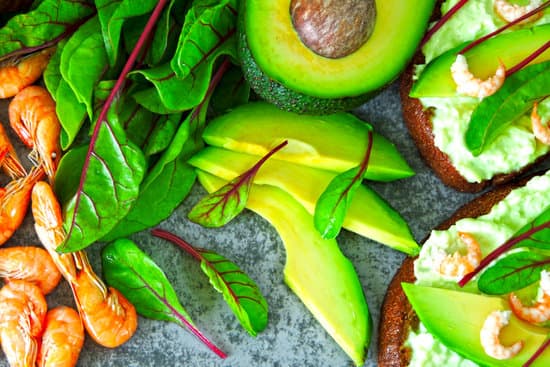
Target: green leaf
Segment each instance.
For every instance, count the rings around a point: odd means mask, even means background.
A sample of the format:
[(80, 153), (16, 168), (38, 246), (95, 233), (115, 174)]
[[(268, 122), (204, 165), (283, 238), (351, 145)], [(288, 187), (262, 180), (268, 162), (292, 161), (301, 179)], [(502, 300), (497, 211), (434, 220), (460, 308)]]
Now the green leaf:
[(195, 0), (193, 4), (192, 8), (187, 12), (184, 25), (180, 35), (177, 49), (171, 62), (172, 69), (179, 78), (187, 77), (197, 65), (201, 63), (203, 59), (207, 57), (210, 50), (214, 50), (229, 37), (234, 33), (238, 8), (237, 0)]
[(56, 100), (56, 92), (62, 79), (60, 68), (61, 57), (62, 51), (66, 43), (66, 40), (61, 40), (58, 44), (55, 51), (51, 57), (45, 70), (43, 74), (44, 83), (47, 89), (54, 100)]
[(189, 125), (187, 121), (181, 124), (170, 145), (146, 177), (140, 189), (140, 194), (131, 210), (120, 222), (103, 240), (110, 240), (128, 235), (155, 225), (166, 219), (188, 194), (195, 180), (195, 172), (187, 163), (187, 159), (195, 150), (189, 144)]
[(120, 239), (105, 246), (102, 252), (102, 258), (103, 274), (108, 284), (116, 288), (133, 304), (140, 315), (153, 319), (174, 322), (185, 327), (184, 318), (189, 324), (194, 325), (189, 315), (180, 303), (174, 290), (163, 271), (154, 261), (141, 251), (135, 243), (127, 239)]
[(169, 114), (171, 115), (156, 116), (157, 120), (151, 133), (148, 137), (143, 150), (145, 155), (149, 156), (160, 153), (168, 148), (179, 127), (182, 123), (182, 114)]
[(268, 319), (268, 305), (259, 288), (256, 283), (235, 264), (226, 258), (210, 250), (195, 248), (182, 239), (171, 233), (160, 229), (154, 229), (152, 232), (153, 235), (166, 239), (176, 244), (201, 262), (201, 268), (208, 277), (212, 286), (223, 295), (225, 300), (243, 327), (250, 335), (255, 336), (260, 332), (264, 330), (267, 325)]
[(225, 359), (225, 354), (210, 342), (195, 326), (190, 317), (179, 301), (171, 284), (160, 267), (131, 241), (127, 239), (120, 239), (106, 246), (102, 252), (103, 273), (108, 284), (116, 288), (133, 304), (140, 315), (153, 319), (174, 322), (183, 327), (187, 328), (213, 351), (221, 357)]
[(247, 81), (245, 79), (240, 66), (232, 65), (221, 80), (218, 86), (214, 91), (212, 96), (210, 105), (215, 115), (220, 115), (237, 106), (248, 102), (250, 95), (250, 87)]
[(248, 198), (249, 192), (253, 182), (254, 177), (265, 161), (282, 148), (287, 145), (288, 141), (284, 141), (261, 158), (255, 165), (245, 172), (232, 180), (218, 190), (203, 197), (191, 210), (188, 214), (188, 218), (192, 221), (206, 227), (220, 227), (226, 224), (238, 215), (245, 208)]
[(139, 1), (131, 0), (94, 0), (98, 9), (98, 14), (101, 25), (101, 30), (106, 52), (111, 66), (115, 66), (120, 46), (120, 41), (122, 34), (122, 28), (125, 22), (130, 18), (141, 16), (150, 13), (157, 4), (158, 0), (143, 0)]
[(550, 269), (550, 259), (546, 256), (527, 249), (520, 250), (522, 251), (512, 253), (498, 260), (484, 271), (479, 278), (478, 283), (479, 290), (484, 293), (494, 295), (503, 295), (526, 287), (536, 282), (540, 279), (540, 272), (546, 269)]
[(58, 199), (64, 208), (68, 202), (69, 202), (76, 192), (78, 187), (83, 166), (87, 152), (87, 146), (84, 145), (72, 148), (63, 154), (58, 166), (56, 173), (54, 185), (54, 190)]
[(550, 94), (550, 61), (528, 66), (507, 78), (502, 87), (494, 94), (482, 100), (472, 114), (465, 136), (465, 141), (468, 148), (475, 156), (479, 155), (488, 145), (496, 139), (505, 127), (521, 116), (527, 113), (533, 106), (534, 102)]
[(26, 13), (17, 15), (10, 19), (0, 31), (0, 60), (14, 56), (26, 54), (52, 45), (58, 41), (74, 32), (85, 19), (93, 14), (95, 10), (92, 4), (81, 0), (44, 0), (34, 9)]
[(373, 143), (373, 134), (371, 129), (368, 134), (368, 139), (366, 152), (363, 160), (360, 165), (335, 176), (317, 200), (314, 213), (314, 226), (324, 239), (331, 239), (336, 237), (341, 229), (349, 206), (357, 189), (361, 185), (362, 179), (368, 167)]
[(67, 82), (63, 78), (60, 82), (56, 92), (56, 113), (59, 119), (62, 129), (60, 135), (60, 141), (62, 149), (68, 149), (74, 141), (78, 134), (82, 126), (87, 119), (86, 106), (85, 104), (79, 102), (73, 90)]
[[(169, 63), (164, 64), (150, 69), (139, 70), (130, 74), (133, 79), (138, 81), (144, 79), (153, 84), (154, 88), (147, 88), (138, 92), (133, 95), (137, 102), (152, 111), (160, 113), (165, 112), (173, 113), (187, 110), (196, 106), (203, 100), (208, 88), (215, 62), (222, 55), (228, 55), (237, 60), (237, 46), (235, 34), (235, 28), (236, 16), (232, 16), (232, 27), (228, 27), (228, 20), (226, 15), (232, 13), (231, 9), (235, 0), (224, 0), (212, 7), (219, 10), (217, 18), (212, 18), (210, 23), (200, 23), (195, 26), (203, 28), (205, 39), (190, 39), (179, 46), (177, 53), (181, 56), (177, 58), (180, 74), (176, 74)], [(182, 36), (194, 28), (184, 25)], [(205, 1), (199, 1), (198, 4), (205, 4)], [(215, 42), (209, 42), (215, 36)]]
[(107, 56), (100, 30), (100, 25), (98, 17), (93, 17), (80, 27), (70, 38), (64, 48), (61, 56), (60, 71), (65, 81), (70, 85), (78, 101), (85, 105), (89, 117), (93, 120), (94, 110), (93, 92), (99, 82), (103, 79), (108, 69), (108, 65)]
[(71, 252), (85, 248), (108, 233), (130, 210), (139, 193), (139, 188), (146, 169), (145, 159), (141, 150), (129, 141), (116, 115), (111, 113), (99, 128), (97, 137), (88, 156), (88, 165), (84, 165), (81, 185), (66, 209), (65, 218), (65, 225), (67, 229), (67, 239), (57, 250), (64, 252)]

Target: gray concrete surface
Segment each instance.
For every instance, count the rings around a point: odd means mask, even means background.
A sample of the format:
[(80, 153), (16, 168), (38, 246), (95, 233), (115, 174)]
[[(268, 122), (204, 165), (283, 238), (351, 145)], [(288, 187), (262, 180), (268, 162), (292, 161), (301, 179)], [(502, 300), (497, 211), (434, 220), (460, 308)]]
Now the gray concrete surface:
[[(241, 327), (219, 294), (212, 289), (195, 261), (167, 242), (154, 238), (147, 232), (136, 234), (133, 239), (162, 267), (173, 284), (182, 303), (202, 331), (230, 356), (225, 360), (220, 360), (185, 330), (174, 324), (140, 318), (137, 333), (127, 344), (115, 349), (102, 348), (87, 337), (78, 365), (82, 367), (112, 367), (119, 366), (138, 367), (193, 366), (230, 367), (267, 366), (287, 367), (348, 366), (354, 365), (283, 282), (282, 272), (286, 254), (277, 234), (265, 220), (247, 210), (222, 229), (204, 229), (186, 220), (186, 213), (205, 191), (196, 185), (191, 194), (185, 201), (161, 227), (173, 231), (194, 245), (215, 250), (236, 262), (256, 281), (266, 297), (270, 308), (268, 328), (255, 338), (250, 337)], [(392, 183), (368, 183), (376, 190), (407, 219), (416, 239), (421, 240), (436, 225), (472, 196), (458, 193), (443, 186), (421, 160), (403, 124), (396, 83), (355, 112), (363, 119), (372, 123), (378, 131), (393, 141), (417, 173), (415, 177)], [(377, 331), (380, 309), (386, 287), (403, 258), (402, 254), (354, 234), (345, 231), (337, 238), (342, 249), (356, 267), (370, 308), (375, 328), (366, 366), (376, 366)], [(34, 244), (38, 242), (33, 232), (31, 219), (27, 218), (23, 226), (8, 245)], [(48, 299), (50, 306), (61, 304), (74, 305), (66, 283), (62, 284)], [(95, 268), (100, 272), (100, 256), (101, 244), (95, 244), (87, 250)], [(7, 122), (6, 103), (0, 101), (0, 121)], [(0, 367), (7, 367), (7, 361), (0, 356)]]

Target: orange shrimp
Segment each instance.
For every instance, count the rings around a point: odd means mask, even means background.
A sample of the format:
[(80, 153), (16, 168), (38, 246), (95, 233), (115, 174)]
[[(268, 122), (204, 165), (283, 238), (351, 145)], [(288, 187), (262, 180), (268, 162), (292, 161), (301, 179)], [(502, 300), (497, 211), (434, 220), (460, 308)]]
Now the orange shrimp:
[(9, 117), (11, 126), (26, 146), (33, 149), (29, 156), (35, 163), (43, 166), (48, 177), (52, 180), (56, 170), (58, 162), (61, 156), (59, 141), (60, 129), (60, 124), (56, 114), (56, 109), (55, 102), (51, 97), (47, 90), (38, 86), (31, 86), (26, 88), (16, 95), (9, 105)]
[(18, 246), (0, 249), (0, 276), (9, 279), (18, 279), (27, 281), (36, 284), (41, 290), (43, 294), (48, 294), (56, 287), (61, 278), (61, 274), (47, 251), (42, 248), (33, 246)]
[(439, 273), (445, 276), (456, 278), (458, 279), (474, 270), (480, 263), (482, 256), (479, 244), (471, 234), (464, 232), (459, 232), (458, 235), (460, 239), (466, 246), (466, 254), (462, 255), (457, 251), (452, 255), (446, 255), (441, 261), (438, 267)]
[(26, 214), (31, 196), (31, 191), (35, 183), (43, 177), (43, 172), (42, 168), (35, 168), (26, 176), (13, 181), (6, 186), (4, 194), (0, 199), (0, 245), (4, 244), (20, 226)]
[(0, 67), (0, 99), (13, 97), (19, 92), (39, 79), (43, 73), (48, 63), (50, 58), (54, 51), (54, 48), (48, 48), (21, 59), (16, 62)]
[(12, 179), (16, 179), (25, 176), (27, 174), (24, 168), (20, 162), (18, 157), (12, 144), (11, 143), (2, 123), (0, 123), (0, 152), (4, 154), (0, 154), (0, 166)]
[[(84, 251), (73, 252), (71, 260), (64, 256), (69, 254), (58, 254), (55, 250), (64, 240), (66, 235), (62, 226), (61, 211), (59, 204), (49, 184), (43, 181), (36, 184), (32, 193), (32, 209), (35, 222), (35, 229), (40, 240), (50, 253), (56, 262), (61, 264), (61, 272), (70, 284), (81, 317), (88, 333), (98, 344), (112, 348), (120, 345), (128, 340), (134, 333), (137, 327), (137, 315), (134, 306), (118, 291), (112, 287), (108, 288), (94, 272)], [(55, 254), (59, 256), (56, 261)]]
[(64, 306), (60, 306), (48, 311), (46, 316), (41, 344), (38, 351), (37, 367), (74, 367), (76, 364), (85, 339), (83, 324), (78, 313), (72, 308)]
[(3, 287), (0, 291), (0, 301), (2, 305), (0, 309), (0, 340), (5, 354), (11, 367), (34, 367), (37, 355), (38, 339), (41, 334), (44, 320), (47, 309), (47, 303), (39, 288), (35, 285), (31, 283), (19, 280), (12, 280)]
[(550, 320), (550, 274), (548, 271), (542, 270), (539, 286), (539, 298), (530, 306), (523, 305), (523, 304), (516, 294), (510, 292), (509, 299), (510, 308), (517, 317), (527, 322), (534, 324), (541, 324)]

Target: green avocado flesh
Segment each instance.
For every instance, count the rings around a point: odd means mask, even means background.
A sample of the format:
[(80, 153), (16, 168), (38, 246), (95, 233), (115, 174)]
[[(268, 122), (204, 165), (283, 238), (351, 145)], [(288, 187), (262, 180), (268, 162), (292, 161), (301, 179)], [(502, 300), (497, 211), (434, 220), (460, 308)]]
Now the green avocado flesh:
[[(210, 122), (204, 130), (203, 137), (207, 144), (235, 151), (263, 156), (284, 140), (288, 140), (288, 145), (277, 153), (277, 159), (298, 163), (303, 165), (335, 172), (343, 172), (360, 164), (366, 151), (370, 126), (350, 113), (339, 113), (322, 116), (309, 116), (283, 111), (264, 101), (242, 105)], [(364, 177), (367, 179), (385, 182), (412, 176), (414, 172), (399, 153), (393, 144), (379, 134), (373, 133), (374, 140), (368, 167)]]
[[(550, 39), (550, 23), (527, 29), (523, 29), (498, 35), (484, 42), (468, 51), (464, 54), (468, 61), (469, 70), (478, 78), (485, 79), (493, 75), (498, 66), (499, 58), (508, 70), (526, 58)], [(422, 72), (419, 79), (413, 85), (410, 96), (415, 98), (426, 97), (449, 97), (456, 96), (456, 85), (451, 76), (451, 66), (454, 62), (457, 54), (467, 44), (465, 44), (443, 54), (428, 64)], [(532, 63), (536, 63), (550, 60), (550, 48), (536, 58)]]
[[(279, 233), (286, 250), (286, 262), (284, 270), (285, 282), (300, 299), (324, 328), (358, 366), (365, 362), (367, 348), (370, 342), (372, 323), (367, 305), (360, 282), (352, 264), (341, 252), (336, 241), (323, 239), (314, 228), (312, 216), (295, 200), (287, 193), (275, 187), (253, 184), (246, 207), (268, 220)], [(227, 182), (198, 169), (198, 179), (208, 192), (214, 192)]]
[(309, 113), (329, 113), (336, 110), (349, 109), (362, 103), (374, 92), (394, 80), (405, 67), (414, 53), (426, 29), (428, 21), (434, 8), (435, 0), (392, 0), (376, 1), (376, 19), (373, 31), (370, 37), (359, 49), (347, 56), (339, 58), (329, 58), (318, 55), (307, 47), (301, 40), (293, 25), (290, 12), (290, 0), (242, 0), (239, 16), (239, 54), (247, 80), (260, 96), (286, 110)]
[[(419, 253), (419, 247), (413, 237), (405, 220), (385, 201), (375, 192), (366, 186), (362, 184), (357, 190), (354, 197), (349, 206), (343, 226), (344, 228), (413, 256)], [(313, 215), (318, 198), (336, 174), (329, 171), (312, 168), (293, 163), (270, 158), (262, 166), (254, 178), (254, 184), (275, 186), (285, 191), (300, 203), (309, 213)], [(227, 150), (215, 147), (206, 147), (196, 154), (188, 161), (191, 165), (225, 180), (231, 180), (245, 172), (257, 162), (261, 157)]]
[[(492, 311), (509, 309), (507, 302), (504, 298), (488, 296), (445, 289), (422, 286), (403, 282), (402, 287), (420, 320), (429, 332), (449, 348), (466, 358), (484, 366), (520, 367), (530, 358), (546, 339), (547, 329), (535, 327), (521, 321), (512, 315), (509, 324), (501, 330), (499, 338), (503, 345), (510, 345), (519, 340), (524, 340), (523, 349), (513, 358), (505, 360), (497, 360), (487, 355), (480, 343), (480, 330), (486, 318)], [(535, 367), (550, 366), (550, 350), (546, 350), (531, 366)]]

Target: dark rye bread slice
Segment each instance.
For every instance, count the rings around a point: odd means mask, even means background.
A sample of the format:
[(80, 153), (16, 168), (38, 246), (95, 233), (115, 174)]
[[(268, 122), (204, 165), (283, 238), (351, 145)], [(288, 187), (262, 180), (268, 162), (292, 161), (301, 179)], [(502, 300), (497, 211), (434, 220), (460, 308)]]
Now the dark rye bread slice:
[[(410, 350), (404, 346), (410, 329), (416, 329), (418, 325), (418, 319), (401, 287), (402, 282), (413, 283), (415, 279), (413, 265), (415, 258), (406, 258), (390, 283), (382, 305), (380, 322), (379, 326), (378, 355), (378, 362), (380, 367), (407, 367), (411, 357)], [(529, 179), (525, 178), (518, 182), (510, 182), (484, 194), (458, 209), (450, 218), (435, 228), (441, 230), (447, 229), (457, 221), (466, 217), (474, 218), (488, 213), (493, 206), (501, 200), (513, 189), (524, 185)]]
[(469, 182), (459, 173), (453, 165), (448, 156), (435, 145), (431, 119), (433, 111), (424, 108), (419, 99), (408, 97), (413, 83), (414, 64), (421, 64), (423, 60), (423, 56), (417, 54), (413, 62), (402, 75), (400, 91), (404, 121), (422, 157), (426, 163), (436, 174), (444, 184), (459, 191), (466, 192), (478, 192), (490, 186), (500, 185), (510, 181), (524, 173), (545, 159), (550, 156), (550, 153), (540, 157), (534, 162), (529, 165), (522, 168), (518, 171), (505, 174), (498, 174), (490, 179), (475, 183)]

